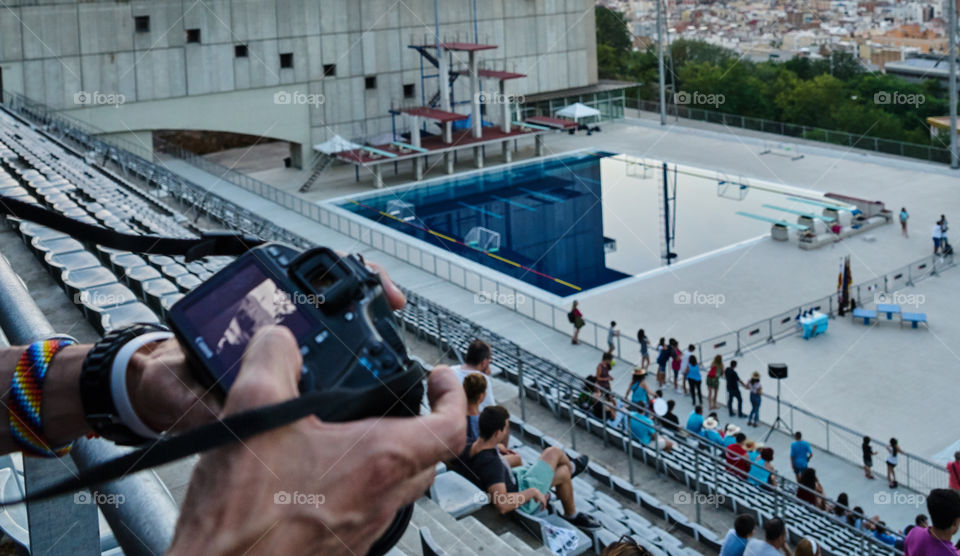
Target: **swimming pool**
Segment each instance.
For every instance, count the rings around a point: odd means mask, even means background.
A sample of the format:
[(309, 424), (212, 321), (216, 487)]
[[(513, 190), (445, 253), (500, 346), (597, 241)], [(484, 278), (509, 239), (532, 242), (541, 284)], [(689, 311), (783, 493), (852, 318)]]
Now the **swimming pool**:
[[(409, 185), (337, 201), (339, 207), (559, 296), (571, 295), (660, 267), (664, 264), (664, 163), (605, 152), (580, 152), (426, 183)], [(667, 197), (675, 197), (676, 211), (670, 213), (677, 262), (769, 234), (771, 224), (737, 215), (738, 211), (766, 214), (776, 218), (791, 216), (764, 208), (772, 205), (805, 210), (811, 208), (786, 198), (783, 191), (756, 186), (743, 179), (666, 162)]]

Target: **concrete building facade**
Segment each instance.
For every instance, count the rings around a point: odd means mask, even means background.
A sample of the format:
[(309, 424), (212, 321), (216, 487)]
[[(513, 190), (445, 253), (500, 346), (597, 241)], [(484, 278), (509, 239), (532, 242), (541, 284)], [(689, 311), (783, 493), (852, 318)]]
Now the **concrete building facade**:
[[(23, 94), (148, 149), (153, 129), (202, 130), (242, 133), (290, 141), (295, 165), (310, 156), (311, 146), (337, 134), (354, 140), (392, 131), (390, 107), (428, 103), (438, 90), (438, 79), (420, 77), (438, 73), (410, 44), (433, 43), (436, 32), (434, 2), (425, 0), (94, 0), (13, 0), (0, 13), (0, 82), (5, 91)], [(442, 41), (479, 42), (499, 46), (480, 54), (480, 66), (524, 73), (528, 77), (508, 82), (507, 92), (529, 95), (597, 83), (595, 27), (592, 0), (439, 0), (439, 34)], [(461, 78), (454, 83), (454, 101), (470, 99), (469, 79)], [(453, 70), (466, 65), (466, 58), (453, 53)], [(468, 114), (469, 105), (459, 105), (454, 110)], [(498, 91), (493, 81), (483, 91)]]

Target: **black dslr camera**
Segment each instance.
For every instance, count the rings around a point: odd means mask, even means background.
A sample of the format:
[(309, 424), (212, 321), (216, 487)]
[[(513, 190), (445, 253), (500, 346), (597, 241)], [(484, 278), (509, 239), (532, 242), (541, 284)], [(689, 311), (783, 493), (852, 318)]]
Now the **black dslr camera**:
[[(191, 368), (201, 382), (224, 397), (235, 381), (247, 343), (261, 326), (276, 324), (288, 327), (297, 339), (303, 359), (299, 388), (301, 392), (322, 391), (334, 394), (339, 403), (317, 408), (316, 415), (323, 421), (345, 421), (377, 416), (411, 416), (419, 414), (426, 370), (408, 355), (377, 274), (371, 272), (356, 255), (341, 257), (329, 248), (315, 248), (302, 253), (281, 244), (269, 244), (250, 250), (178, 301), (170, 310), (167, 321), (189, 358)], [(371, 549), (371, 554), (385, 553), (403, 535), (413, 507), (403, 508), (387, 532)]]

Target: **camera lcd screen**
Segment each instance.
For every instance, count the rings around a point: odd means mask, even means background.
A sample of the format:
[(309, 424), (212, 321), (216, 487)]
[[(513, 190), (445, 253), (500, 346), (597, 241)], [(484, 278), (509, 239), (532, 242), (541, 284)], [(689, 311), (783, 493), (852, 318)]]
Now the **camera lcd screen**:
[(263, 269), (252, 260), (248, 264), (241, 267), (224, 282), (184, 308), (184, 315), (196, 328), (191, 339), (197, 351), (214, 373), (213, 377), (225, 391), (229, 391), (239, 371), (242, 358), (248, 343), (258, 329), (264, 326), (274, 324), (287, 326), (297, 339), (306, 336), (312, 329), (311, 323), (293, 302), (289, 294), (277, 286), (276, 282), (265, 274)]

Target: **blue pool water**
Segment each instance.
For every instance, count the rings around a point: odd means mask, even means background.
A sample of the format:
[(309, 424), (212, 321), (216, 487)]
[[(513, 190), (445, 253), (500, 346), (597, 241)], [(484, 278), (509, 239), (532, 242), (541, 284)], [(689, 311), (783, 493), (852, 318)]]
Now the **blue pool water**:
[[(401, 187), (340, 202), (339, 206), (428, 243), (555, 294), (565, 297), (661, 266), (661, 230), (660, 215), (662, 182), (652, 170), (641, 176), (633, 175), (613, 153), (589, 152), (531, 162), (431, 183)], [(716, 180), (681, 175), (677, 186), (678, 210), (675, 251), (684, 259), (767, 233), (770, 225), (737, 216), (735, 211), (750, 208), (760, 210), (760, 203), (783, 197), (762, 191), (751, 191), (748, 200), (732, 200), (718, 197)], [(499, 234), (499, 247), (485, 243), (487, 231)], [(470, 232), (478, 227), (482, 233), (478, 241)]]

